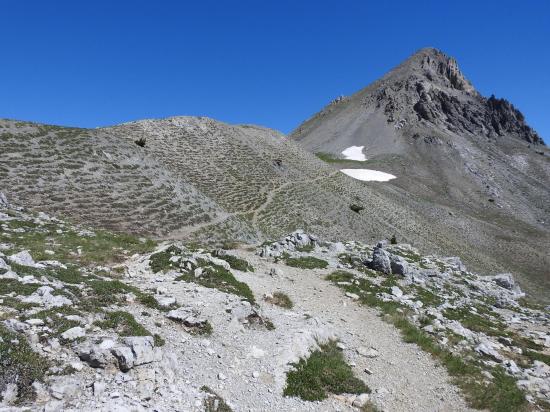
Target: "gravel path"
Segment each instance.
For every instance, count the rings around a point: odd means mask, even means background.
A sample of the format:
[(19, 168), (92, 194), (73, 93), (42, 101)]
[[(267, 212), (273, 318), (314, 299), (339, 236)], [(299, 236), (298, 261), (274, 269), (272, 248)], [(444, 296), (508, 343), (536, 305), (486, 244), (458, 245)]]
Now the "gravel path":
[[(261, 307), (261, 314), (273, 322), (276, 327), (272, 332), (261, 326), (247, 327), (238, 321), (236, 314), (241, 304), (237, 297), (185, 282), (173, 282), (171, 275), (153, 275), (148, 269), (140, 272), (139, 265), (131, 269), (134, 273), (133, 283), (142, 288), (154, 288), (176, 298), (180, 305), (192, 307), (209, 320), (213, 327), (213, 335), (203, 338), (190, 336), (171, 321), (163, 321), (142, 315), (137, 308), (134, 312), (136, 319), (154, 332), (160, 333), (167, 342), (162, 361), (154, 367), (157, 378), (161, 374), (167, 388), (172, 388), (185, 382), (188, 388), (176, 397), (167, 390), (165, 397), (175, 399), (174, 407), (186, 410), (200, 410), (195, 387), (207, 385), (227, 401), (235, 411), (358, 411), (339, 399), (330, 398), (322, 402), (306, 402), (296, 398), (283, 397), (286, 375), (291, 363), (308, 354), (317, 342), (337, 337), (344, 346), (344, 354), (354, 371), (372, 390), (371, 400), (384, 411), (469, 411), (457, 388), (450, 384), (445, 370), (436, 364), (432, 358), (414, 345), (404, 343), (396, 329), (381, 319), (376, 310), (358, 305), (323, 278), (330, 270), (308, 270), (293, 268), (261, 258), (248, 251), (241, 250), (237, 253), (256, 268), (255, 272), (234, 272), (237, 278), (249, 285)], [(293, 310), (285, 310), (267, 303), (261, 298), (265, 293), (285, 292), (294, 302)], [(357, 348), (375, 349), (379, 354), (372, 358), (358, 354)], [(277, 268), (282, 274), (275, 276), (269, 274), (271, 268)]]
[[(311, 315), (324, 324), (331, 326), (346, 348), (344, 352), (350, 363), (355, 363), (354, 370), (357, 376), (364, 380), (373, 391), (373, 399), (379, 399), (381, 404), (389, 411), (462, 411), (469, 410), (456, 387), (449, 383), (449, 377), (444, 368), (440, 366), (426, 353), (413, 344), (408, 344), (403, 342), (397, 329), (381, 319), (375, 309), (360, 306), (345, 296), (342, 291), (322, 278), (331, 270), (306, 270), (273, 264), (252, 254), (242, 253), (244, 257), (256, 267), (256, 273), (241, 274), (240, 278), (249, 284), (257, 296), (281, 290), (289, 296), (295, 304), (294, 311)], [(357, 354), (357, 347), (375, 348), (379, 354), (376, 358), (367, 358)], [(278, 278), (266, 275), (271, 267), (276, 266), (283, 270), (284, 275)], [(372, 374), (365, 373), (365, 369), (370, 370)]]

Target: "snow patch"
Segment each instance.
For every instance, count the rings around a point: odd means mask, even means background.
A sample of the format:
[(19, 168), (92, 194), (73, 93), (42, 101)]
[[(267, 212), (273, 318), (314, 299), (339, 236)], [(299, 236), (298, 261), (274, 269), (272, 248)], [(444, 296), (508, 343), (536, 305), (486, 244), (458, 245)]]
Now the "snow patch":
[(341, 169), (340, 171), (349, 176), (358, 180), (365, 181), (374, 181), (385, 182), (397, 177), (393, 175), (388, 173), (369, 169)]
[(363, 161), (367, 160), (365, 155), (363, 152), (364, 146), (352, 146), (345, 149), (345, 150), (341, 152), (347, 160)]

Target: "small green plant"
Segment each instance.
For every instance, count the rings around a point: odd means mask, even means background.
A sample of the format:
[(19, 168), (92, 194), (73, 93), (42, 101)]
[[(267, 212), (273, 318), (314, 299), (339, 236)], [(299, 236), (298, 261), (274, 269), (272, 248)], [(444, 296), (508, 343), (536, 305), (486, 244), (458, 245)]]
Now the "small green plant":
[(364, 207), (356, 204), (351, 204), (350, 207), (351, 210), (356, 213), (360, 213), (363, 209), (364, 211)]
[(53, 308), (40, 311), (32, 315), (22, 317), (26, 320), (30, 318), (41, 319), (44, 321), (47, 326), (51, 328), (54, 336), (60, 336), (62, 333), (71, 328), (79, 325), (78, 321), (66, 319), (66, 316), (71, 315), (81, 315), (81, 312), (71, 306), (63, 306), (61, 307)]
[(212, 264), (213, 265), (204, 266), (201, 276), (197, 277), (191, 274), (185, 273), (175, 279), (199, 284), (205, 287), (218, 289), (223, 292), (237, 295), (247, 300), (251, 303), (255, 303), (255, 299), (253, 294), (249, 287), (246, 283), (238, 281), (231, 272), (220, 266)]
[(312, 352), (307, 359), (301, 359), (298, 363), (293, 365), (294, 369), (288, 372), (286, 386), (284, 390), (284, 395), (297, 397), (309, 401), (319, 401), (327, 398), (329, 394), (339, 394), (346, 393), (353, 394), (370, 393), (370, 390), (364, 382), (354, 376), (352, 369), (345, 361), (343, 355), (338, 347), (336, 341), (330, 341), (327, 343), (320, 345), (320, 349)]
[(145, 147), (146, 145), (146, 138), (144, 137), (142, 137), (134, 141), (135, 144), (141, 147)]
[(151, 269), (155, 274), (161, 271), (165, 271), (179, 267), (176, 263), (170, 260), (172, 257), (181, 255), (182, 251), (181, 249), (173, 245), (160, 252), (158, 252), (150, 256), (149, 263)]
[(136, 289), (129, 285), (118, 280), (112, 280), (94, 279), (86, 283), (90, 289), (90, 293), (89, 300), (97, 304), (98, 307), (102, 307), (108, 305), (120, 303), (122, 299), (121, 295), (129, 293), (133, 293)]
[(295, 258), (289, 257), (285, 259), (285, 264), (292, 267), (307, 269), (318, 269), (316, 268), (323, 269), (328, 266), (328, 262), (324, 260), (315, 257), (309, 256), (303, 257), (297, 257)]
[(215, 254), (216, 257), (225, 261), (229, 263), (230, 267), (235, 270), (254, 272), (254, 268), (244, 259), (239, 258), (235, 256), (227, 254)]
[(17, 295), (21, 295), (26, 296), (30, 295), (38, 289), (42, 285), (33, 283), (22, 283), (17, 280), (13, 279), (2, 279), (0, 282), (0, 295), (5, 295), (10, 293), (14, 293)]
[[(153, 240), (141, 239), (131, 235), (110, 232), (103, 230), (90, 231), (85, 235), (76, 228), (68, 228), (64, 225), (53, 223), (44, 224), (39, 226), (29, 220), (18, 219), (9, 221), (10, 227), (14, 229), (18, 227), (24, 228), (26, 232), (18, 233), (14, 236), (7, 232), (0, 231), (0, 242), (7, 242), (13, 245), (13, 252), (28, 250), (35, 260), (45, 260), (52, 259), (51, 255), (45, 253), (45, 249), (51, 249), (54, 253), (53, 258), (66, 263), (74, 263), (85, 266), (115, 263), (123, 261), (129, 255), (135, 253), (146, 253), (152, 251), (156, 244)], [(29, 266), (27, 270), (33, 270)]]
[(363, 405), (360, 409), (361, 412), (381, 412), (381, 411), (373, 402), (369, 400), (366, 404)]
[(286, 309), (292, 309), (294, 305), (292, 301), (289, 296), (284, 293), (280, 292), (276, 292), (271, 296), (267, 296), (264, 300), (269, 303)]
[(153, 335), (154, 341), (154, 345), (158, 347), (164, 346), (166, 342), (165, 341), (159, 334), (155, 334)]
[(12, 332), (0, 324), (0, 392), (3, 392), (8, 384), (13, 384), (17, 385), (18, 403), (32, 400), (35, 395), (32, 385), (33, 382), (43, 380), (50, 365), (48, 360), (33, 351), (24, 335)]
[(311, 244), (303, 245), (296, 247), (296, 251), (301, 252), (307, 253), (312, 252), (315, 248), (314, 244), (310, 243)]
[(550, 355), (545, 354), (540, 352), (530, 350), (526, 350), (522, 353), (532, 361), (537, 360), (546, 364), (550, 367)]
[(103, 329), (113, 329), (121, 336), (154, 336), (147, 329), (137, 322), (132, 314), (124, 311), (116, 311), (112, 312), (108, 312), (105, 316), (105, 321), (96, 321), (95, 324)]
[(492, 336), (501, 336), (506, 327), (501, 321), (494, 321), (485, 316), (480, 315), (470, 310), (470, 308), (464, 307), (459, 308), (453, 309), (447, 308), (442, 314), (447, 318), (453, 320), (458, 320), (465, 327), (473, 331), (485, 333)]
[(213, 332), (213, 328), (210, 322), (208, 320), (205, 322), (199, 327), (193, 329), (192, 333), (197, 335), (206, 336), (210, 336)]

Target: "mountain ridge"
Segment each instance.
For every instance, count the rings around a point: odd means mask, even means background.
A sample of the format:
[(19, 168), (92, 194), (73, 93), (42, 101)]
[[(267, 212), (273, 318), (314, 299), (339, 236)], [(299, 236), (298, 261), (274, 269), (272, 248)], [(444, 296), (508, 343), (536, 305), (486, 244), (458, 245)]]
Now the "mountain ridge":
[[(437, 49), (428, 47), (419, 50), (380, 78), (348, 97), (342, 97), (334, 100), (291, 132), (290, 136), (299, 139), (302, 134), (302, 130), (310, 121), (334, 108), (343, 102), (360, 99), (363, 105), (368, 106), (374, 98), (378, 106), (384, 105), (384, 113), (389, 123), (396, 122), (405, 102), (419, 118), (434, 123), (440, 111), (456, 112), (456, 98), (439, 93), (441, 88), (461, 93), (468, 97), (469, 102), (478, 106), (478, 110), (468, 114), (467, 120), (475, 122), (480, 127), (478, 117), (482, 117), (490, 127), (482, 132), (488, 137), (500, 136), (503, 131), (517, 134), (519, 138), (535, 145), (545, 145), (542, 138), (526, 124), (523, 114), (505, 99), (496, 99), (493, 94), (488, 98), (482, 96), (460, 70), (457, 60)], [(405, 89), (417, 89), (418, 98), (414, 104), (410, 101), (402, 102), (394, 99), (395, 92)], [(451, 131), (475, 133), (480, 130), (470, 130), (462, 128), (463, 118), (450, 123)], [(433, 100), (437, 101), (436, 108), (431, 104)], [(375, 96), (369, 96), (375, 91)], [(483, 108), (487, 112), (482, 114)]]

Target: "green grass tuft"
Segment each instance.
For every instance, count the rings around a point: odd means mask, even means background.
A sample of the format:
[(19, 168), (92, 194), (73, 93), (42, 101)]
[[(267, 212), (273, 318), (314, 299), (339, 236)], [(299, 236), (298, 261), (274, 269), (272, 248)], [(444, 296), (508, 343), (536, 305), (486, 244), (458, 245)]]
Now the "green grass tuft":
[(103, 329), (113, 329), (121, 336), (154, 336), (147, 329), (137, 322), (132, 314), (124, 311), (116, 311), (112, 312), (108, 312), (105, 317), (105, 321), (96, 321), (95, 324)]
[(153, 336), (154, 340), (154, 344), (156, 347), (160, 347), (165, 345), (166, 342), (165, 341), (159, 334), (154, 334)]
[(328, 262), (324, 260), (310, 256), (304, 257), (298, 257), (294, 258), (290, 257), (285, 258), (285, 264), (292, 267), (307, 269), (323, 269), (328, 266)]
[(155, 274), (161, 271), (166, 271), (177, 268), (179, 267), (177, 263), (169, 261), (171, 257), (180, 255), (182, 251), (181, 249), (173, 245), (160, 252), (158, 252), (152, 255), (149, 260), (151, 269)]
[(255, 299), (253, 294), (249, 287), (246, 283), (238, 281), (231, 272), (220, 266), (212, 264), (212, 265), (203, 267), (203, 272), (200, 277), (195, 277), (194, 275), (185, 273), (175, 279), (189, 282), (196, 283), (202, 286), (210, 288), (214, 288), (226, 293), (234, 294), (247, 300), (251, 303), (255, 303)]
[(48, 360), (33, 351), (24, 335), (14, 333), (10, 331), (2, 325), (0, 325), (0, 393), (4, 390), (8, 384), (12, 383), (17, 385), (18, 395), (18, 403), (33, 400), (35, 394), (31, 384), (34, 382), (43, 380), (50, 365)]
[(66, 316), (71, 315), (81, 315), (81, 313), (76, 309), (70, 306), (64, 306), (43, 310), (34, 314), (23, 317), (24, 320), (32, 318), (38, 319), (42, 319), (52, 331), (53, 336), (59, 337), (62, 333), (71, 328), (79, 325), (79, 322), (67, 319)]
[(338, 348), (336, 341), (329, 341), (327, 344), (320, 345), (320, 349), (315, 351), (306, 359), (301, 359), (298, 363), (293, 365), (294, 369), (287, 373), (287, 382), (284, 391), (284, 395), (297, 397), (309, 401), (317, 401), (325, 399), (331, 394), (339, 394), (348, 393), (353, 394), (370, 393), (370, 390), (364, 382), (354, 376), (351, 367), (346, 363), (342, 353)]
[(24, 284), (14, 279), (2, 279), (0, 282), (0, 295), (4, 295), (14, 293), (17, 295), (27, 296), (32, 294), (34, 292), (40, 287), (42, 286), (41, 284), (29, 283)]
[(242, 259), (232, 255), (224, 254), (226, 255), (215, 255), (216, 257), (225, 261), (229, 263), (230, 267), (235, 270), (254, 272), (254, 267), (248, 263), (245, 259)]
[(271, 297), (267, 297), (266, 296), (265, 301), (274, 305), (287, 309), (292, 309), (294, 305), (292, 301), (289, 296), (284, 293), (280, 292), (275, 292)]

